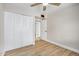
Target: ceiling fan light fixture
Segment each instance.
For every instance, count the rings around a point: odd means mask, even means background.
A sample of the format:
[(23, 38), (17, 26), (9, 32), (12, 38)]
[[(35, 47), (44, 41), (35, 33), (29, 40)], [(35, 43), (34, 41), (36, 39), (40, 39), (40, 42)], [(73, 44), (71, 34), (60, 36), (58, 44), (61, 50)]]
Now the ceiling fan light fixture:
[(44, 6), (48, 5), (48, 3), (43, 3), (43, 7)]

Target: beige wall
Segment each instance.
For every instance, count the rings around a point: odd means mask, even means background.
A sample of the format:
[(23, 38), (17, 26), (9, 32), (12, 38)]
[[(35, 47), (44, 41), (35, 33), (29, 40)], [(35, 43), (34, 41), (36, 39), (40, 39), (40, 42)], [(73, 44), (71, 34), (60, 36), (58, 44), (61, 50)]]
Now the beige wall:
[(49, 14), (48, 19), (48, 39), (49, 41), (57, 43), (63, 45), (72, 49), (75, 49), (79, 51), (79, 4), (74, 4), (76, 5), (71, 6), (67, 8), (67, 7), (60, 10), (54, 13)]

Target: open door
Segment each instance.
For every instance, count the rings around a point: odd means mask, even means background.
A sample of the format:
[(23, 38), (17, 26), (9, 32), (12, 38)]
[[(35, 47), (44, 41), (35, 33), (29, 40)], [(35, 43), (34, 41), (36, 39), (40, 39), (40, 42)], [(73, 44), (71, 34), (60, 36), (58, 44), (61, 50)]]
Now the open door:
[(36, 40), (40, 40), (41, 33), (41, 29), (40, 31), (41, 28), (40, 25), (41, 27), (41, 22), (40, 21), (36, 21), (35, 24), (35, 34)]

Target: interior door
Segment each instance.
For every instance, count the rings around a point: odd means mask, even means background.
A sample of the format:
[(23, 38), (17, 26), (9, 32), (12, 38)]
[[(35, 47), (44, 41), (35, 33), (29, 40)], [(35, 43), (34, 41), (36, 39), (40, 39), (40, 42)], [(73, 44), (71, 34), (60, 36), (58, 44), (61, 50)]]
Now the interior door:
[(41, 31), (40, 32), (41, 28), (41, 26), (40, 28), (41, 23), (37, 21), (35, 23), (35, 31), (36, 35), (35, 33), (36, 39), (37, 40), (39, 40), (40, 39)]

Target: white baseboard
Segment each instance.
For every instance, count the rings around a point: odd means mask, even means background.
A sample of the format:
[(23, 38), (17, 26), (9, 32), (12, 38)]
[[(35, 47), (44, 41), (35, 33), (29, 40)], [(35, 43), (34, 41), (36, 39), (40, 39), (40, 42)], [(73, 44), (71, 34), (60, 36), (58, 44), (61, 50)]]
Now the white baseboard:
[(44, 40), (46, 41), (56, 45), (66, 49), (70, 50), (79, 54), (79, 50), (77, 49), (72, 48), (62, 44), (54, 42), (49, 40)]
[(9, 51), (15, 49), (21, 48), (24, 47), (31, 45), (35, 45), (35, 42), (30, 42), (26, 43), (27, 44), (20, 46), (22, 47), (11, 48), (7, 48), (9, 49), (4, 48), (5, 53), (7, 51)]

